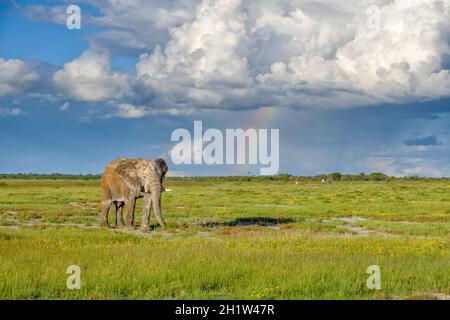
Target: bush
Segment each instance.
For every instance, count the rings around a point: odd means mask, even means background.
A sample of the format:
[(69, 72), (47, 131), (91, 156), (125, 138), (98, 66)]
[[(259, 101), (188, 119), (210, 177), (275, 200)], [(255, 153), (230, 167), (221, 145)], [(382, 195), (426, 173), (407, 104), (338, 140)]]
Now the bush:
[(333, 173), (330, 176), (333, 181), (340, 181), (342, 177), (341, 173), (337, 172)]

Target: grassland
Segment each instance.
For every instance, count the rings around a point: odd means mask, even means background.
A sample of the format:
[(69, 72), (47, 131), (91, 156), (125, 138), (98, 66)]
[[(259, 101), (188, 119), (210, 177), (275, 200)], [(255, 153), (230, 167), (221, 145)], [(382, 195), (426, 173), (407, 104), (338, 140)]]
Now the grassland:
[[(447, 181), (336, 182), (331, 183), (282, 181), (221, 181), (195, 180), (185, 181), (169, 179), (165, 186), (173, 191), (163, 194), (163, 214), (169, 227), (164, 233), (156, 224), (156, 219), (152, 216), (153, 231), (146, 234), (131, 230), (97, 228), (99, 205), (99, 182), (75, 180), (0, 180), (0, 299), (267, 299), (425, 299), (448, 298), (450, 293), (450, 185)], [(82, 290), (67, 290), (66, 285), (66, 267), (73, 264), (81, 266)], [(382, 290), (369, 290), (366, 285), (368, 265), (380, 265)], [(141, 201), (137, 208), (139, 222)]]

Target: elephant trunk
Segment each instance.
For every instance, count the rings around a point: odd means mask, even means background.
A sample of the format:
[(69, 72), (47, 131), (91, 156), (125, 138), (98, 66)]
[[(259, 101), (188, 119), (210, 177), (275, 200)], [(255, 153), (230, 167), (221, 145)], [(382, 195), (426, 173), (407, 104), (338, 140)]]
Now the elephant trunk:
[(150, 193), (151, 191), (151, 187), (149, 183), (144, 183), (144, 192), (146, 193)]
[(161, 197), (163, 190), (163, 186), (160, 184), (156, 185), (156, 184), (152, 186), (151, 191), (152, 203), (155, 214), (159, 224), (160, 224), (164, 230), (166, 226), (161, 214)]

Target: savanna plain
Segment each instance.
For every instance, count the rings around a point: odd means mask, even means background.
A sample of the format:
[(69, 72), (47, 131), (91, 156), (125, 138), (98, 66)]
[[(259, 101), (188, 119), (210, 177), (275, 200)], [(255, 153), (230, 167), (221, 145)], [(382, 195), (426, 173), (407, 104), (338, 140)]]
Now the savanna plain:
[[(99, 180), (0, 180), (0, 299), (449, 299), (450, 292), (450, 182), (446, 180), (408, 181), (348, 181), (332, 182), (244, 179), (184, 179), (168, 178), (164, 186), (172, 191), (163, 193), (162, 207), (167, 229), (162, 231), (151, 213), (152, 232), (144, 233), (137, 230), (99, 228), (100, 193)], [(78, 265), (81, 269), (81, 290), (69, 290), (66, 286), (68, 265)], [(378, 264), (381, 271), (381, 290), (372, 290), (367, 287), (367, 267)], [(140, 223), (142, 201), (138, 200), (136, 224)], [(114, 223), (114, 210), (110, 210), (110, 223)]]

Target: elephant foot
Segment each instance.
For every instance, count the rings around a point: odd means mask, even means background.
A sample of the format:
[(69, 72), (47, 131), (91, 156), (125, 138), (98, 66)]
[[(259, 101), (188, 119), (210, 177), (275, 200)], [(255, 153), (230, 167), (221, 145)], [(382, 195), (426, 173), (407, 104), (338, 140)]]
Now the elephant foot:
[(117, 224), (117, 228), (120, 229), (124, 229), (127, 227), (123, 224), (119, 224), (118, 226)]
[(149, 225), (142, 225), (142, 227), (141, 225), (139, 229), (141, 232), (145, 232), (146, 233), (151, 231), (149, 230), (151, 230)]
[(101, 223), (100, 221), (100, 227), (105, 228), (110, 228), (110, 225), (106, 222), (102, 221)]
[(135, 226), (132, 225), (129, 225), (125, 226), (125, 229), (128, 230), (135, 230), (136, 229)]

